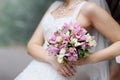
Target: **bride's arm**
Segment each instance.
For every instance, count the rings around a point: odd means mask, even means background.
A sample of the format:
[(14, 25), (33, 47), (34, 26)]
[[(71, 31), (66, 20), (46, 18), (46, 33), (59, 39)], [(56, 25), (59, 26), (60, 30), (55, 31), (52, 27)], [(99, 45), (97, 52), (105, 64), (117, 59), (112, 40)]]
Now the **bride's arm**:
[[(56, 57), (52, 56), (50, 56), (48, 55), (48, 51), (46, 51), (43, 47), (44, 42), (44, 38), (42, 28), (43, 28), (42, 23), (42, 21), (38, 26), (33, 35), (29, 41), (27, 46), (27, 50), (29, 54), (30, 55), (34, 58), (39, 61), (41, 61), (51, 64), (57, 71), (57, 72), (66, 77), (67, 76), (75, 75), (73, 74), (76, 72), (75, 69), (73, 69), (72, 65), (70, 63), (66, 63), (67, 68), (65, 67), (64, 66), (64, 65), (57, 62)], [(42, 20), (43, 20), (45, 16), (46, 16), (49, 11), (49, 8), (48, 10), (44, 16)]]
[(34, 58), (39, 61), (47, 62), (48, 64), (48, 60), (49, 56), (47, 55), (47, 51), (42, 47), (44, 43), (44, 38), (42, 28), (43, 28), (42, 23), (42, 22), (46, 16), (50, 9), (48, 9), (43, 17), (41, 21), (34, 32), (32, 36), (27, 45), (27, 50), (28, 54), (32, 56)]
[(112, 42), (113, 44), (106, 48), (96, 52), (93, 54), (92, 54), (87, 58), (83, 60), (83, 63), (81, 60), (81, 64), (94, 63), (102, 61), (107, 60), (114, 58), (119, 55), (120, 55), (120, 26), (107, 12), (100, 7), (94, 3), (86, 3), (87, 7), (86, 5), (86, 9), (82, 10), (84, 14), (88, 17), (88, 20), (89, 18), (91, 22), (94, 27), (97, 30)]

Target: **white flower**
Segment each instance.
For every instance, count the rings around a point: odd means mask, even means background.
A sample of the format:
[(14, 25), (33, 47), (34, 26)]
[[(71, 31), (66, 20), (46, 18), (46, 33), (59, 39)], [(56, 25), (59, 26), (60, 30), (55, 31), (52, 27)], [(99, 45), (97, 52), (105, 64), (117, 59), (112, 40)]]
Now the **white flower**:
[(66, 34), (68, 37), (70, 33), (69, 34), (69, 30)]
[(56, 39), (57, 42), (61, 42), (62, 41), (62, 37), (60, 36), (59, 35)]
[(93, 38), (89, 35), (91, 34), (87, 34), (86, 37), (86, 42), (90, 42), (92, 39)]
[(63, 48), (60, 50), (60, 54), (56, 56), (58, 57), (57, 60), (59, 63), (63, 63), (64, 61), (65, 52), (66, 52), (65, 48)]
[(60, 44), (55, 44), (56, 49), (59, 45)]
[(93, 38), (89, 35), (91, 34), (87, 34), (86, 37), (86, 42), (88, 42), (90, 46), (95, 47), (96, 45), (96, 41), (91, 39)]
[(57, 55), (57, 60), (59, 63), (63, 63), (64, 61), (64, 55)]
[(93, 47), (97, 46), (96, 45), (96, 41), (94, 40), (93, 40), (89, 42), (89, 45)]
[(78, 40), (74, 38), (71, 40), (76, 43), (77, 41), (78, 43)]
[(80, 44), (77, 39), (73, 38), (72, 40), (71, 38), (71, 43), (75, 43), (74, 44), (75, 47), (80, 45)]
[(66, 49), (64, 48), (63, 47), (60, 51), (60, 55), (65, 55)]
[(76, 46), (79, 46), (80, 45), (79, 41)]
[(81, 36), (80, 35), (76, 35), (76, 38), (80, 38)]

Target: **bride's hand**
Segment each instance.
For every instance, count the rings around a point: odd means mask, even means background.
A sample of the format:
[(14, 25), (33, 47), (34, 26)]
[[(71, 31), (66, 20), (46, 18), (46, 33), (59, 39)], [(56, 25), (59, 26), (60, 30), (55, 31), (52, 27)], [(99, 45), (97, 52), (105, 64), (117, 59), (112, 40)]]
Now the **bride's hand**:
[(82, 65), (95, 63), (95, 61), (93, 59), (91, 53), (89, 56), (85, 58), (81, 58), (77, 61), (76, 62), (72, 62), (73, 65), (80, 66)]
[(75, 75), (76, 71), (74, 68), (74, 67), (71, 63), (67, 62), (66, 64), (61, 64), (57, 62), (57, 58), (54, 56), (50, 56), (49, 63), (55, 68), (58, 73), (65, 77), (67, 77)]
[(77, 61), (71, 63), (77, 66), (88, 64), (89, 64), (89, 60), (88, 62), (87, 58), (82, 58)]

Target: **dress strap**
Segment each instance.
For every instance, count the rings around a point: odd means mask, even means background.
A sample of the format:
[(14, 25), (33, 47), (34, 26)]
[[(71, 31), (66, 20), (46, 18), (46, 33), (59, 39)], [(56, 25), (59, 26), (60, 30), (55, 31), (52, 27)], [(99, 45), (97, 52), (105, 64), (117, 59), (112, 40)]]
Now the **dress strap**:
[(77, 18), (82, 7), (86, 2), (87, 1), (84, 1), (78, 5), (74, 13), (73, 18), (73, 19), (77, 20), (75, 19)]

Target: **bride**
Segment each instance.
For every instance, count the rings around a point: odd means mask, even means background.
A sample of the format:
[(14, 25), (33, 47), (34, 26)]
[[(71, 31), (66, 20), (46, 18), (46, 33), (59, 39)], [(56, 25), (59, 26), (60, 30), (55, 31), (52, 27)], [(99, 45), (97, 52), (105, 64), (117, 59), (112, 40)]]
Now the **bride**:
[[(100, 80), (109, 80), (109, 69), (108, 60), (120, 55), (120, 27), (118, 23), (104, 10), (96, 4), (92, 2), (90, 2), (83, 0), (66, 0), (64, 1), (55, 1), (48, 10), (44, 16), (38, 27), (34, 33), (27, 46), (28, 52), (35, 60), (31, 62), (28, 66), (15, 80), (74, 80)], [(61, 64), (58, 63), (55, 56), (48, 56), (48, 52), (46, 51), (47, 45), (47, 41), (50, 36), (66, 22), (66, 23), (73, 22), (77, 22), (92, 34), (96, 36), (97, 46), (93, 49), (90, 50), (90, 56), (86, 58), (80, 59), (81, 60), (73, 63), (67, 62), (65, 66)], [(112, 44), (109, 46), (111, 40)]]

